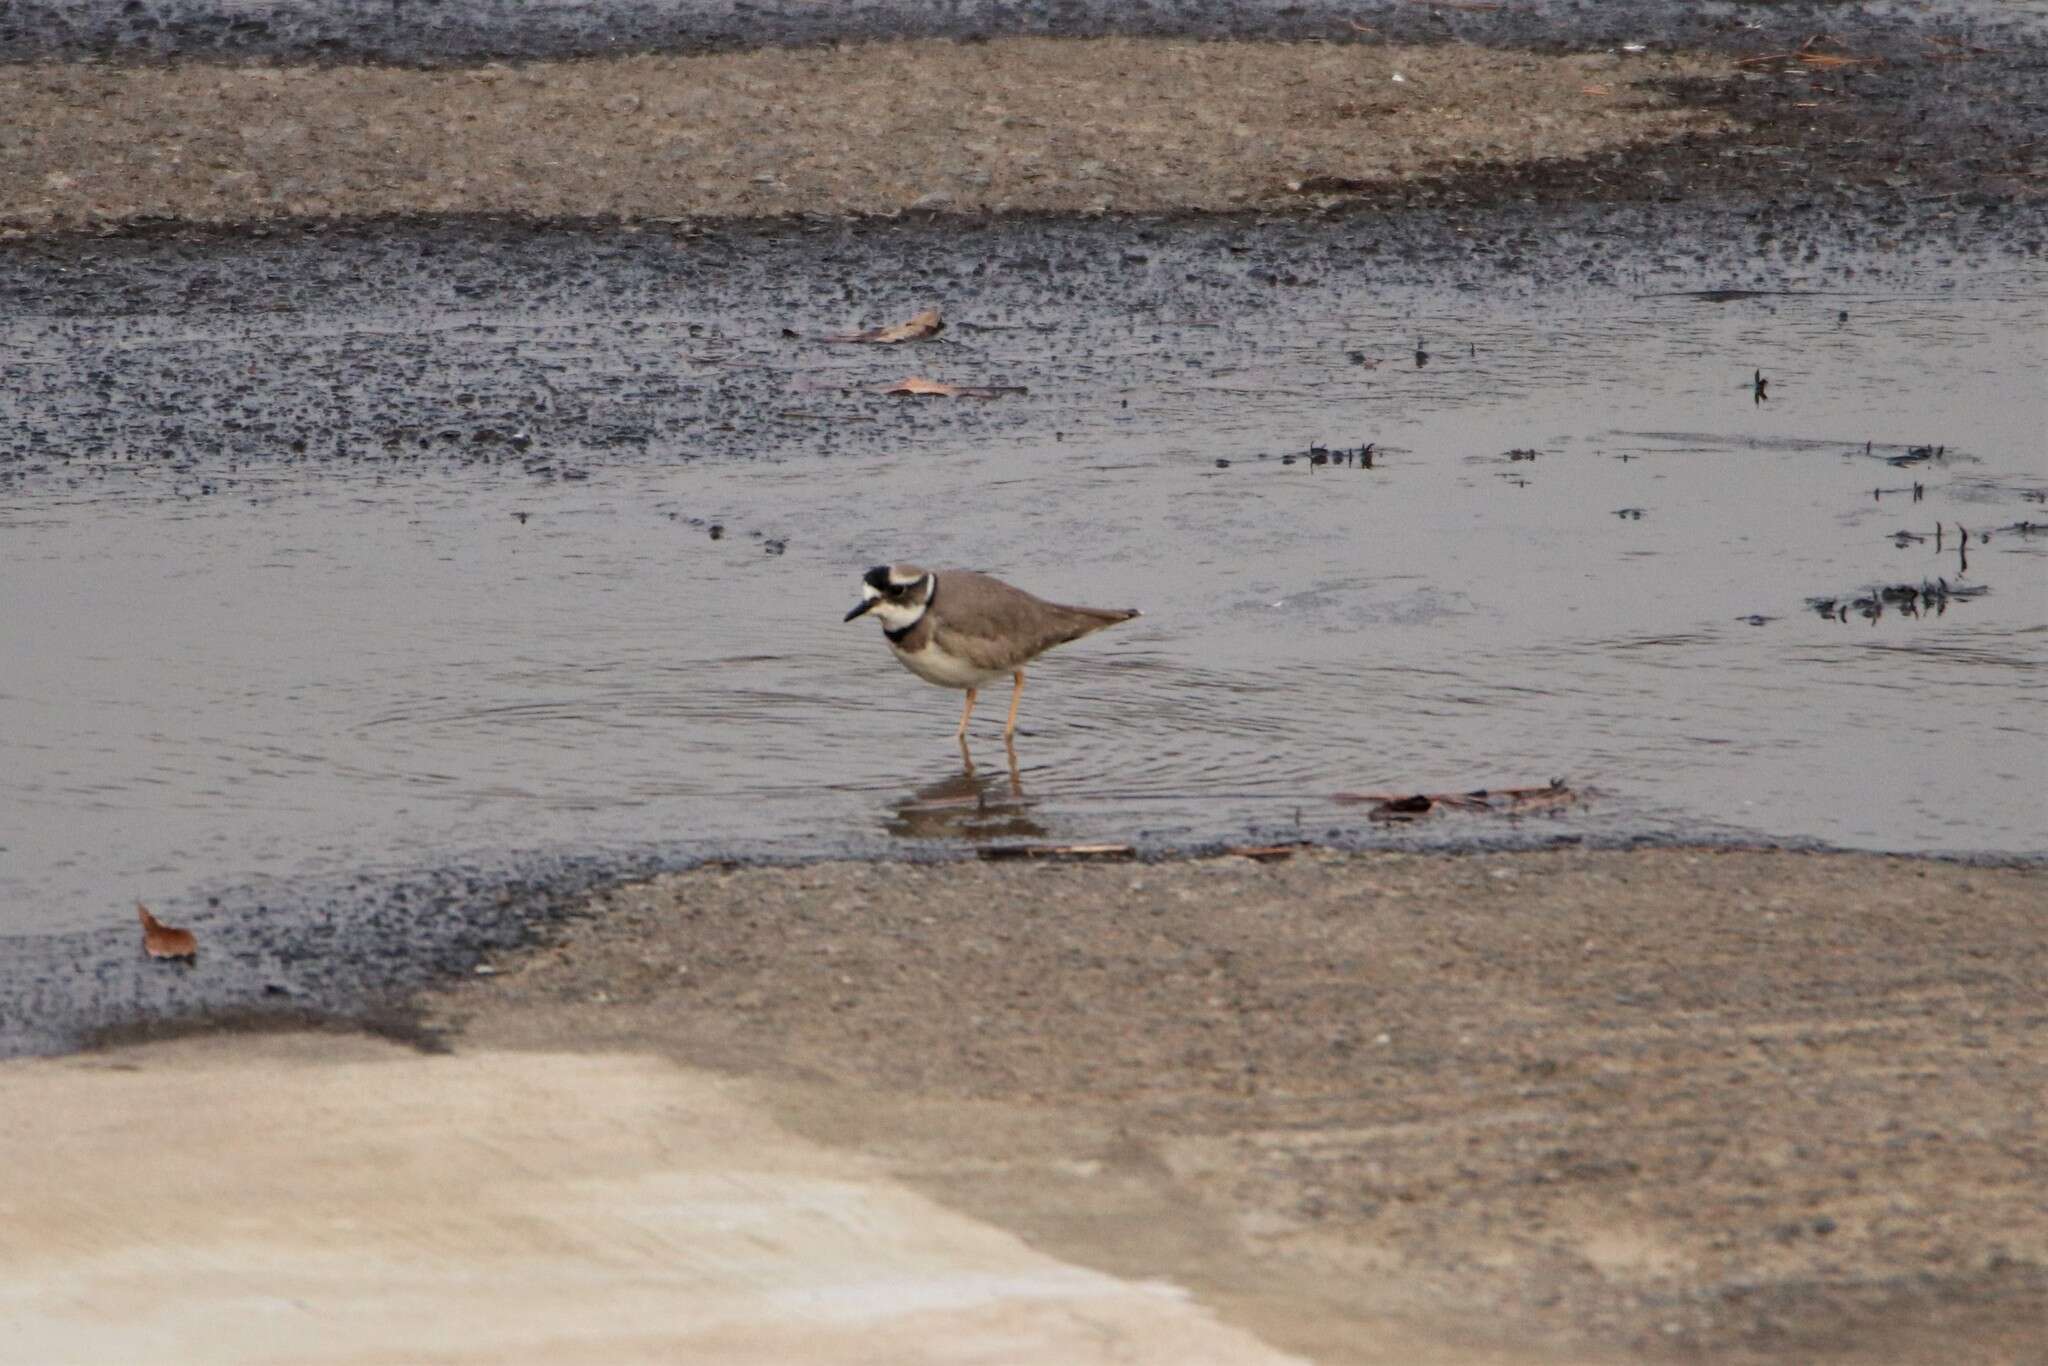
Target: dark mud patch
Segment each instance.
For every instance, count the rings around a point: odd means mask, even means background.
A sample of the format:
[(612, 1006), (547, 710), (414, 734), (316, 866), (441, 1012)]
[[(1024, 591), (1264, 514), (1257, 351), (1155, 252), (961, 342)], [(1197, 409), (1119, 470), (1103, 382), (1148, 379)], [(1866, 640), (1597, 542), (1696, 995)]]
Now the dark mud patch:
[(409, 1002), (412, 994), (430, 983), (468, 974), (486, 957), (543, 941), (580, 895), (620, 874), (629, 862), (588, 860), (558, 862), (520, 876), (452, 870), (251, 888), (222, 889), (178, 918), (200, 938), (200, 960), (191, 964), (148, 960), (133, 925), (99, 931), (11, 936), (0, 972), (0, 1056), (61, 1052), (221, 1032), (275, 1033), (317, 1028), (366, 1033), (432, 1052), (440, 1043)]
[[(764, 456), (801, 442), (815, 459), (889, 449), (909, 431), (961, 422), (992, 434), (1032, 427), (1038, 403), (1087, 401), (1063, 379), (1032, 404), (929, 410), (873, 398), (858, 412), (803, 388), (878, 382), (904, 372), (849, 368), (848, 349), (786, 340), (784, 330), (826, 331), (892, 318), (941, 299), (955, 318), (949, 334), (916, 350), (921, 364), (966, 382), (983, 378), (983, 357), (1057, 342), (1048, 296), (1082, 289), (1198, 355), (1216, 351), (1219, 335), (1348, 279), (1501, 299), (1570, 281), (1593, 289), (1715, 279), (1744, 297), (1728, 307), (1766, 307), (1793, 280), (1851, 295), (2033, 262), (2048, 238), (2048, 207), (1917, 205), (1891, 197), (1840, 204), (1772, 199), (1734, 206), (1448, 207), (1297, 222), (1250, 217), (825, 219), (715, 226), (533, 223), (497, 219), (229, 228), (167, 227), (103, 240), (77, 235), (0, 244), (0, 306), (14, 322), (1, 369), (0, 488), (94, 487), (109, 478), (180, 497), (267, 496), (259, 470), (508, 471), (548, 484), (600, 462)], [(1343, 350), (1359, 376), (1408, 367), (1409, 337), (1358, 335)], [(1313, 430), (1301, 449), (1358, 450), (1374, 434)], [(239, 360), (259, 331), (276, 365)], [(1433, 373), (1469, 360), (1452, 341)], [(143, 470), (170, 483), (133, 484)]]

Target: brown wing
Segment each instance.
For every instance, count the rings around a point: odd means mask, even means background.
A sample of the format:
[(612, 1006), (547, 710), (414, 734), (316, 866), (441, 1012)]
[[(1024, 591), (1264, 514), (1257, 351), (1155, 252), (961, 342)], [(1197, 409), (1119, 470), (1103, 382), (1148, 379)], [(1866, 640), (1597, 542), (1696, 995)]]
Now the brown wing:
[(937, 575), (935, 636), (944, 650), (990, 672), (1014, 670), (1050, 648), (1139, 615), (1135, 610), (1099, 609), (1051, 603), (986, 575), (964, 570), (946, 570)]

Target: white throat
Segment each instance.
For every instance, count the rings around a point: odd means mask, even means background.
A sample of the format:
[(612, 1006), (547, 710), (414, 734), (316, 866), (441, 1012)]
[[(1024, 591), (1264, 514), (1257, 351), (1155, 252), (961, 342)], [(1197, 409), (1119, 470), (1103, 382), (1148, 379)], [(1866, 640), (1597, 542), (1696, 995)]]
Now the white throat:
[(878, 603), (869, 613), (881, 620), (885, 630), (901, 631), (916, 625), (923, 617), (927, 609), (926, 604)]
[(873, 603), (868, 614), (879, 619), (885, 630), (899, 632), (914, 626), (922, 619), (929, 607), (930, 596), (928, 591), (925, 600), (914, 604), (891, 601), (870, 585), (863, 585), (863, 596)]

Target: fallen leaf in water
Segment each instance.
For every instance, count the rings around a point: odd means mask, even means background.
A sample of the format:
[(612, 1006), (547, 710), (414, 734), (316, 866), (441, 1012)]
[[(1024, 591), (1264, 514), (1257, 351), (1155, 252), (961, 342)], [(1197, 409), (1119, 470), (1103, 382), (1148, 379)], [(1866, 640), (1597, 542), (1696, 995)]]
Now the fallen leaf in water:
[(855, 333), (831, 335), (823, 339), (830, 342), (892, 344), (929, 338), (943, 330), (944, 324), (939, 308), (926, 308), (904, 322), (890, 326), (874, 328)]
[(191, 959), (197, 957), (197, 939), (189, 930), (166, 926), (157, 920), (143, 904), (138, 902), (136, 907), (143, 932), (144, 947), (149, 957), (161, 959)]
[(967, 397), (989, 399), (1008, 394), (1022, 394), (1028, 391), (1022, 386), (963, 386), (916, 376), (909, 376), (894, 383), (878, 387), (875, 392), (885, 395), (902, 396)]

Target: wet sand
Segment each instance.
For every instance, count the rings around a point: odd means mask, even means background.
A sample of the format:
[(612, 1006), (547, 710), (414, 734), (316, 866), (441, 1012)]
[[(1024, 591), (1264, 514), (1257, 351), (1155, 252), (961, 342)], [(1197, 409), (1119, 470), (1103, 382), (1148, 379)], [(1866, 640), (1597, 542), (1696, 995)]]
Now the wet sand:
[[(1190, 1335), (1187, 1359), (1260, 1360), (1246, 1341), (1328, 1362), (1652, 1360), (2022, 1361), (2034, 1347), (2048, 1290), (2048, 1162), (2037, 1137), (2048, 1072), (2038, 986), (2048, 965), (2044, 870), (1840, 855), (1671, 849), (1457, 856), (1304, 854), (1271, 864), (1231, 858), (1148, 864), (852, 864), (704, 870), (599, 892), (552, 942), (424, 1002), (423, 1024), (453, 1056), (408, 1060), (348, 1037), (220, 1038), (4, 1066), (10, 1105), (0, 1158), (34, 1174), (11, 1203), (2, 1280), (42, 1302), (33, 1331), (110, 1344), (95, 1307), (138, 1295), (163, 1322), (190, 1326), (251, 1299), (280, 1320), (412, 1295), (427, 1275), (445, 1359), (600, 1354), (626, 1340), (660, 1351), (711, 1342), (634, 1316), (708, 1220), (779, 1226), (750, 1257), (781, 1295), (742, 1300), (732, 1342), (763, 1352), (847, 1340), (832, 1312), (854, 1260), (930, 1254), (919, 1276), (1044, 1276)], [(1062, 1334), (1102, 1318), (1055, 1296), (932, 1320), (917, 1359), (948, 1359), (933, 1344), (1042, 1343), (996, 1354), (1098, 1360)], [(778, 1182), (851, 1179), (892, 1214), (821, 1213)], [(485, 1287), (433, 1266), (497, 1267), (508, 1241), (540, 1259)], [(355, 1189), (375, 1155), (403, 1159), (387, 1205)], [(365, 1328), (320, 1360), (378, 1360), (380, 1338)], [(594, 1266), (598, 1290), (557, 1297), (546, 1288)], [(1195, 1309), (1128, 1285), (1157, 1280), (1192, 1291)]]

